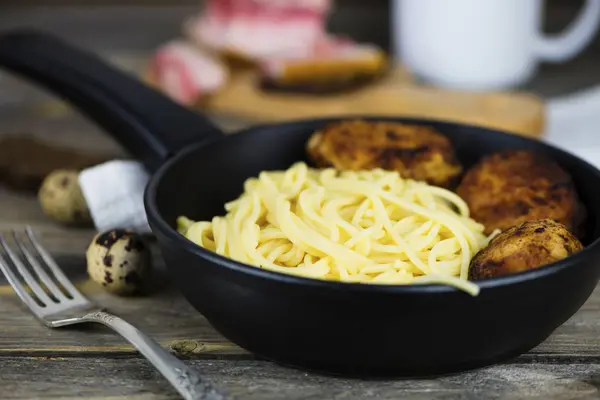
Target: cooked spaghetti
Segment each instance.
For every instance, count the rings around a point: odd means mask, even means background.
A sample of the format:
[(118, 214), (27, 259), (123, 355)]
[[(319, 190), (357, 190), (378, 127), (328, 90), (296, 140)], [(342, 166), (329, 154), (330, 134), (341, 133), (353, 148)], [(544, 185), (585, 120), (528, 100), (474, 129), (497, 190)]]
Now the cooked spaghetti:
[(467, 280), (469, 264), (473, 256), (488, 243), (489, 238), (483, 234), (484, 227), (470, 218), (467, 204), (453, 192), (422, 182), (404, 179), (396, 172), (378, 169), (367, 171), (337, 171), (333, 169), (311, 169), (304, 163), (297, 163), (287, 170), (262, 172), (258, 178), (249, 178), (244, 185), (244, 193), (237, 199), (225, 205), (226, 215), (214, 217), (211, 221), (194, 222), (183, 216), (178, 218), (178, 231), (194, 243), (226, 257), (261, 268), (282, 273), (335, 281), (380, 284), (438, 283), (455, 286), (474, 295), (478, 294), (478, 286)]

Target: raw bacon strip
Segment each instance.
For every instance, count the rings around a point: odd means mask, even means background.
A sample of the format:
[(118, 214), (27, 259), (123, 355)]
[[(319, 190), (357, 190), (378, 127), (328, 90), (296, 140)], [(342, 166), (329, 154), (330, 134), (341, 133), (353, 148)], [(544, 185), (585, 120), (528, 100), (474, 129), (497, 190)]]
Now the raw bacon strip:
[(212, 56), (184, 41), (172, 41), (160, 47), (156, 52), (152, 60), (150, 72), (155, 83), (167, 94), (175, 100), (185, 105), (190, 105), (199, 100), (202, 96), (216, 92), (225, 84), (228, 78), (228, 71), (225, 66)]
[(286, 51), (294, 51), (314, 42), (324, 34), (326, 17), (330, 4), (330, 0), (293, 0), (285, 2), (281, 0), (209, 0), (201, 14), (186, 21), (184, 28), (186, 36), (195, 43), (218, 51), (235, 54), (252, 60), (256, 60), (274, 55)]

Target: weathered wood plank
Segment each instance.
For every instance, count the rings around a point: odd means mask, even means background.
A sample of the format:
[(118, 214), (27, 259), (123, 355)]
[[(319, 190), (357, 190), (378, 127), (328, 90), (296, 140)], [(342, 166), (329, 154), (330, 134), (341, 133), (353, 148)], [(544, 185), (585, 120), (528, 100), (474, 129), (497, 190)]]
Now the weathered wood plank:
[[(104, 293), (92, 282), (84, 282), (79, 285), (82, 290), (103, 305), (122, 316), (159, 341), (163, 346), (179, 348), (184, 345), (180, 341), (189, 341), (187, 345), (195, 348), (188, 356), (195, 358), (234, 357), (250, 357), (245, 351), (230, 343), (214, 330), (202, 316), (193, 310), (191, 306), (171, 288), (147, 298), (131, 299), (118, 298)], [(0, 298), (0, 354), (87, 354), (91, 356), (104, 353), (119, 354), (135, 354), (135, 350), (116, 334), (104, 329), (83, 330), (79, 329), (59, 330), (49, 330), (41, 325), (22, 307), (9, 288), (2, 286)], [(600, 344), (597, 339), (600, 326), (598, 305), (600, 304), (600, 291), (596, 291), (594, 296), (579, 313), (561, 327), (545, 342), (529, 353), (517, 359), (521, 363), (530, 360), (562, 360), (566, 362), (590, 359), (597, 360), (600, 354)]]
[[(87, 235), (82, 234), (76, 241), (67, 239), (63, 236), (45, 232), (41, 236), (50, 251), (58, 252), (57, 261), (84, 294), (137, 326), (165, 346), (179, 348), (181, 340), (193, 340), (196, 348), (193, 354), (211, 357), (227, 354), (239, 356), (246, 353), (220, 336), (199, 313), (190, 306), (170, 283), (165, 273), (160, 257), (156, 256), (155, 267), (155, 286), (153, 292), (143, 297), (124, 298), (107, 293), (102, 288), (87, 277), (83, 255), (89, 239), (83, 239)], [(85, 353), (91, 356), (108, 353), (115, 354), (135, 354), (133, 347), (111, 331), (99, 326), (92, 329), (71, 328), (56, 330), (49, 330), (38, 323), (22, 305), (9, 286), (0, 277), (0, 330), (0, 354), (62, 354)]]
[[(150, 297), (125, 301), (100, 292), (91, 281), (80, 286), (86, 294), (96, 291), (91, 297), (132, 323), (167, 348), (202, 358), (211, 358), (229, 356), (237, 359), (241, 357), (248, 359), (253, 357), (226, 340), (214, 330), (202, 316), (196, 312), (176, 293), (169, 289)], [(134, 348), (112, 331), (100, 326), (83, 327), (49, 330), (32, 317), (12, 294), (0, 295), (0, 354), (39, 355), (57, 355), (84, 354), (89, 357), (99, 357), (137, 354)], [(86, 287), (95, 287), (87, 291)]]
[[(354, 399), (469, 399), (587, 399), (598, 398), (600, 383), (600, 363), (582, 363), (569, 365), (555, 364), (506, 364), (456, 375), (433, 379), (389, 380), (354, 380), (323, 376), (290, 369), (264, 361), (192, 361), (216, 385), (243, 400)], [(51, 399), (71, 397), (125, 399), (174, 399), (179, 398), (158, 373), (145, 360), (126, 358), (91, 359), (81, 358), (31, 357), (27, 358), (1, 357), (0, 392), (5, 399), (30, 399), (34, 392), (36, 398)]]

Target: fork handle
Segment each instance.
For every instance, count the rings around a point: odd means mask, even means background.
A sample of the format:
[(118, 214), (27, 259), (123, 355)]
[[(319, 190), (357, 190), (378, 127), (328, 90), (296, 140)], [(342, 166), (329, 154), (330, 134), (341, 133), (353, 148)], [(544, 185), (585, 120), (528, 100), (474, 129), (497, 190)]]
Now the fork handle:
[(229, 398), (220, 393), (200, 375), (198, 371), (189, 367), (176, 357), (168, 352), (155, 341), (127, 322), (119, 317), (104, 311), (95, 311), (87, 314), (80, 320), (100, 323), (112, 329), (128, 341), (146, 358), (153, 364), (182, 396), (185, 400), (225, 400)]

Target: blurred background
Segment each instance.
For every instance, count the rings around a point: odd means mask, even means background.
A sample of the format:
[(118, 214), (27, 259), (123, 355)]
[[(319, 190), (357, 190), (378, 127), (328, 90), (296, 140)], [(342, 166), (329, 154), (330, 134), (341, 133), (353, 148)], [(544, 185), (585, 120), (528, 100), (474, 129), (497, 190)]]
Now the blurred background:
[[(197, 12), (202, 2), (197, 0), (3, 0), (0, 5), (0, 29), (24, 25), (44, 28), (65, 36), (76, 43), (102, 51), (125, 52), (139, 52), (150, 51), (162, 43), (180, 34), (182, 21), (187, 17)], [(328, 19), (328, 27), (331, 32), (348, 34), (357, 41), (374, 43), (388, 50), (392, 50), (391, 19), (392, 0), (335, 0), (335, 8)], [(554, 96), (588, 87), (600, 81), (600, 36), (596, 34), (592, 44), (572, 60), (564, 64), (544, 63), (533, 80), (527, 83), (524, 87), (544, 96)], [(542, 19), (543, 31), (550, 33), (559, 33), (572, 22), (581, 9), (584, 0), (546, 0), (546, 12)]]
[[(213, 117), (228, 131), (258, 122), (346, 114), (386, 114), (439, 118), (479, 124), (548, 140), (600, 165), (600, 135), (595, 135), (600, 105), (600, 37), (596, 31), (600, 7), (600, 0), (452, 0), (335, 0), (289, 0), (295, 4), (327, 4), (328, 10), (324, 19), (328, 50), (297, 50), (277, 53), (278, 57), (248, 56), (256, 70), (240, 69), (218, 53), (224, 49), (197, 44), (200, 31), (210, 24), (211, 18), (203, 15), (203, 1), (194, 0), (2, 0), (0, 7), (0, 31), (20, 27), (33, 27), (52, 32), (115, 63), (183, 103)], [(121, 154), (119, 146), (55, 97), (32, 85), (0, 70), (0, 132), (28, 131), (46, 138), (50, 130), (55, 139), (72, 145), (83, 130), (90, 137), (103, 138), (79, 143)], [(539, 27), (545, 35), (558, 35), (574, 25), (574, 20), (589, 26), (573, 34), (581, 39), (572, 52), (549, 61), (540, 59), (529, 46)], [(182, 57), (192, 61), (178, 68), (192, 69), (191, 96), (183, 98), (182, 87), (173, 84), (173, 72), (166, 66)], [(357, 62), (315, 74), (314, 66), (326, 60), (339, 60), (353, 53)], [(300, 81), (289, 83), (286, 77), (272, 72), (286, 70), (299, 61), (303, 68)], [(184, 34), (185, 22), (196, 17), (194, 40)], [(351, 45), (338, 45), (338, 37), (348, 37)], [(250, 2), (254, 0), (222, 0), (221, 4)], [(329, 77), (345, 76), (347, 81), (328, 82)], [(185, 49), (168, 47), (174, 40), (184, 45)], [(586, 21), (576, 20), (586, 5)], [(260, 3), (273, 1), (281, 6), (283, 0), (255, 0)], [(379, 50), (389, 58), (381, 62)], [(280, 31), (269, 36), (276, 37), (288, 33)], [(361, 78), (361, 85), (353, 85), (356, 77)], [(249, 46), (264, 39), (248, 40)]]

